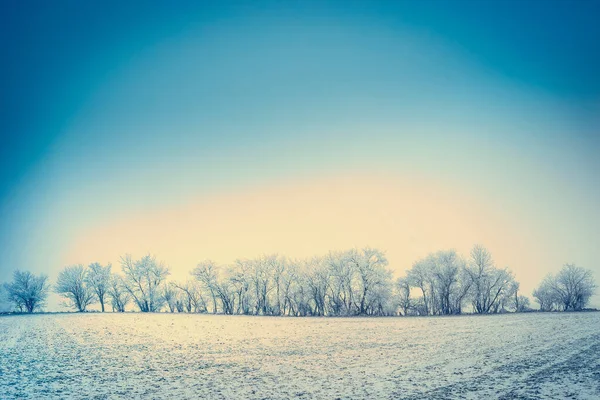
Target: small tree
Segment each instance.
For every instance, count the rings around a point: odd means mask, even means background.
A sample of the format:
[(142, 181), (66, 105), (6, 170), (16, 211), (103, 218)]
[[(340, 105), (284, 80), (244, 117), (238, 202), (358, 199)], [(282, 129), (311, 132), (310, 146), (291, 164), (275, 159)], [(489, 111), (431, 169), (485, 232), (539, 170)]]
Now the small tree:
[(533, 293), (540, 306), (541, 311), (550, 311), (554, 309), (566, 311), (577, 311), (583, 309), (587, 304), (594, 293), (597, 287), (593, 279), (592, 272), (583, 268), (575, 266), (574, 264), (566, 264), (556, 276), (550, 275), (546, 276), (540, 285)]
[(402, 315), (407, 316), (411, 307), (411, 291), (410, 282), (405, 278), (399, 278), (396, 282), (396, 293), (398, 305), (402, 311)]
[(563, 310), (572, 310), (576, 311), (585, 308), (585, 307), (594, 293), (597, 287), (593, 279), (591, 270), (587, 270), (572, 264), (566, 264), (557, 275), (552, 282), (552, 287), (555, 292), (562, 303)]
[(85, 312), (88, 305), (95, 303), (95, 294), (93, 288), (87, 284), (86, 271), (83, 265), (76, 265), (67, 267), (59, 273), (56, 285), (55, 291), (67, 299), (73, 308), (80, 312)]
[(2, 285), (6, 292), (7, 300), (20, 312), (26, 312), (31, 313), (42, 308), (48, 295), (49, 287), (47, 280), (47, 276), (44, 275), (36, 276), (27, 271), (24, 272), (16, 270), (13, 275), (13, 282)]
[(174, 287), (181, 290), (177, 305), (178, 311), (183, 312), (193, 313), (207, 312), (207, 307), (198, 282), (190, 279), (185, 284), (173, 283)]
[(88, 266), (88, 270), (86, 276), (86, 283), (94, 292), (101, 306), (101, 311), (105, 312), (105, 305), (106, 295), (109, 288), (111, 276), (111, 264), (104, 266), (98, 263), (93, 263)]
[(530, 301), (528, 297), (523, 295), (518, 295), (515, 300), (515, 312), (524, 312), (530, 310)]
[(177, 304), (178, 298), (177, 299), (178, 292), (173, 284), (165, 284), (162, 289), (162, 294), (164, 301), (167, 305), (171, 313), (174, 313), (177, 308)]
[(109, 295), (111, 299), (111, 303), (113, 311), (124, 312), (126, 305), (130, 302), (131, 298), (123, 282), (123, 280), (120, 276), (115, 274), (111, 274), (109, 285), (107, 291), (108, 297)]

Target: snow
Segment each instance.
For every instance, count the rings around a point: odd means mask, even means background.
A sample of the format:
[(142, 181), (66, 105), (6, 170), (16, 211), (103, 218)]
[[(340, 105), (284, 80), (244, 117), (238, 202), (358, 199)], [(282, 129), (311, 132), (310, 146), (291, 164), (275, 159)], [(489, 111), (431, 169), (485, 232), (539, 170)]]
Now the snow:
[(54, 399), (120, 398), (181, 399), (212, 398), (216, 399), (343, 398), (398, 398), (403, 399), (502, 398), (547, 399), (561, 398), (600, 399), (600, 313), (524, 314), (485, 316), (409, 318), (301, 318), (226, 316), (176, 314), (108, 314), (56, 314), (0, 317), (0, 398)]

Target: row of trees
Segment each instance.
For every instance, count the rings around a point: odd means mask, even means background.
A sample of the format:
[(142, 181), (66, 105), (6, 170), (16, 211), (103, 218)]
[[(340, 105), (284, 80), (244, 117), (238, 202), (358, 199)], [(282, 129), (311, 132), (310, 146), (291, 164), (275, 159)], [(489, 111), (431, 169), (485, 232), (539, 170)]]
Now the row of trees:
[[(464, 259), (453, 250), (434, 253), (416, 262), (411, 269), (407, 271), (406, 276), (399, 279), (396, 284), (401, 307), (404, 314), (433, 315), (440, 315), (461, 314), (464, 307), (470, 307), (471, 312), (481, 314), (497, 313), (511, 310), (518, 312), (526, 311), (529, 307), (529, 299), (519, 294), (519, 285), (511, 271), (506, 268), (497, 268), (494, 263), (490, 252), (482, 246), (476, 245), (472, 250), (468, 259)], [(415, 297), (414, 290), (418, 293)]]
[[(121, 273), (114, 272), (111, 265), (92, 264), (65, 267), (59, 274), (53, 290), (61, 295), (73, 309), (83, 312), (92, 304), (99, 303), (102, 312), (109, 304), (114, 312), (124, 312), (129, 303), (142, 312), (155, 312), (166, 310), (171, 312), (306, 316), (397, 315), (443, 315), (460, 314), (466, 311), (481, 314), (529, 310), (529, 299), (519, 293), (519, 284), (510, 270), (496, 267), (489, 251), (477, 244), (466, 259), (453, 250), (434, 252), (418, 261), (401, 277), (394, 281), (384, 253), (374, 248), (353, 249), (304, 260), (293, 260), (277, 255), (269, 255), (251, 259), (238, 260), (229, 265), (221, 265), (209, 260), (199, 263), (186, 282), (168, 281), (169, 269), (150, 254), (136, 260), (127, 254), (120, 259)], [(590, 271), (568, 264), (555, 276), (549, 275), (533, 293), (542, 310), (581, 310), (587, 305), (596, 288)], [(7, 298), (19, 312), (32, 312), (42, 307), (50, 289), (46, 276), (35, 276), (28, 272), (16, 271), (12, 283), (4, 285)]]
[(132, 301), (141, 312), (159, 312), (170, 296), (170, 284), (165, 283), (169, 272), (165, 266), (157, 262), (155, 257), (148, 255), (134, 261), (129, 254), (121, 258), (122, 275), (113, 273), (111, 264), (104, 266), (98, 263), (90, 264), (87, 268), (82, 265), (75, 265), (64, 268), (58, 275), (55, 291), (66, 299), (68, 305), (80, 312), (86, 311), (87, 307), (98, 302), (103, 313), (108, 303), (112, 305), (112, 312), (124, 312), (127, 305)]

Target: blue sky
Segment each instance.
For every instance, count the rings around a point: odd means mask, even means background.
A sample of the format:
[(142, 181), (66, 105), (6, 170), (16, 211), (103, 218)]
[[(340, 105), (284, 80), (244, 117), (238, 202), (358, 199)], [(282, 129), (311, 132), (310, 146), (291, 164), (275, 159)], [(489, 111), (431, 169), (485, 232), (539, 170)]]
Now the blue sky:
[[(503, 240), (491, 238), (487, 244), (500, 261), (506, 261), (529, 290), (546, 274), (571, 261), (594, 270), (599, 280), (600, 196), (598, 151), (600, 147), (600, 28), (594, 19), (600, 12), (598, 1), (251, 2), (179, 2), (177, 8), (163, 3), (64, 1), (60, 5), (43, 2), (2, 2), (0, 16), (1, 88), (0, 151), (0, 280), (5, 280), (16, 267), (55, 275), (81, 248), (92, 249), (86, 257), (103, 262), (117, 262), (112, 250), (88, 247), (85, 237), (110, 225), (118, 226), (135, 214), (141, 218), (203, 202), (219, 196), (238, 196), (302, 182), (362, 176), (421, 177), (435, 198), (439, 187), (486, 209), (481, 225), (507, 214), (512, 224), (496, 228), (505, 236), (511, 235), (530, 252), (523, 260)], [(211, 258), (210, 247), (201, 251), (192, 246), (177, 268), (192, 270), (195, 250), (198, 259)], [(451, 236), (438, 242), (423, 237), (418, 245), (424, 252), (442, 244), (462, 249), (460, 238), (453, 245)], [(358, 244), (350, 237), (339, 246), (379, 245), (395, 255), (393, 239)], [(401, 273), (418, 253), (390, 257), (391, 266)], [(231, 257), (256, 255), (271, 249), (268, 244), (251, 254), (237, 254), (233, 245)], [(161, 251), (159, 238), (146, 244), (147, 251)], [(359, 211), (368, 216), (372, 209), (367, 205)], [(321, 207), (335, 209), (334, 199)], [(431, 207), (444, 208), (442, 200)]]

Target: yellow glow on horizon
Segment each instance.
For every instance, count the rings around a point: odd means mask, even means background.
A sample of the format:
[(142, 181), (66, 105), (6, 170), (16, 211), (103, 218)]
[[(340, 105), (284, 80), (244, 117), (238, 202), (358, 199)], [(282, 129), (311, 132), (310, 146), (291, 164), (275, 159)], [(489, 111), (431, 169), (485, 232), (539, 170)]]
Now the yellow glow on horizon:
[(137, 256), (150, 252), (170, 266), (173, 280), (187, 279), (189, 273), (201, 259), (212, 259), (220, 263), (229, 263), (238, 258), (248, 258), (267, 253), (278, 253), (294, 258), (325, 254), (330, 250), (369, 246), (380, 248), (386, 252), (392, 270), (399, 276), (417, 260), (432, 251), (454, 248), (466, 256), (474, 243), (482, 243), (491, 250), (498, 265), (510, 267), (528, 291), (541, 278), (538, 271), (522, 267), (533, 265), (534, 251), (524, 251), (525, 241), (511, 226), (510, 218), (499, 210), (490, 210), (480, 201), (443, 184), (424, 179), (393, 176), (347, 176), (307, 180), (278, 184), (199, 198), (190, 203), (109, 221), (79, 238), (64, 256), (63, 265), (75, 263), (111, 262), (117, 271), (119, 257), (127, 252)]

